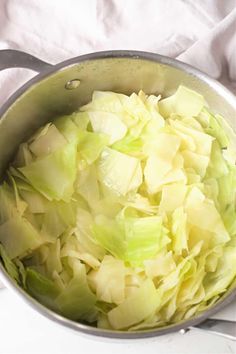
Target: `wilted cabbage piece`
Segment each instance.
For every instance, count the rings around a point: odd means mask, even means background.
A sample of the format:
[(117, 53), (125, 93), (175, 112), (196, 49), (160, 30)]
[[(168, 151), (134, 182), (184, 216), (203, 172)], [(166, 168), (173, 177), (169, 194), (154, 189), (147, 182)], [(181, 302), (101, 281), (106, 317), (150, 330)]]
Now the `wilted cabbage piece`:
[(30, 222), (26, 219), (16, 214), (14, 217), (9, 219), (0, 226), (0, 242), (4, 247), (11, 260), (17, 257), (21, 257), (31, 252), (35, 249), (39, 247), (43, 242), (43, 240), (41, 236)]
[(221, 116), (211, 112), (202, 95), (181, 85), (172, 96), (163, 99), (159, 96), (147, 95), (142, 91), (129, 96), (113, 92), (94, 91), (90, 102), (72, 114), (58, 117), (38, 130), (29, 140), (21, 144), (13, 162), (6, 173), (6, 178), (0, 187), (0, 258), (8, 274), (39, 302), (69, 319), (95, 325), (101, 328), (112, 330), (139, 330), (163, 326), (193, 317), (216, 303), (236, 279), (236, 134)]
[(92, 270), (88, 276), (88, 278), (94, 289), (98, 300), (110, 303), (118, 304), (122, 303), (125, 299), (125, 282), (126, 270), (124, 262), (111, 256), (106, 255), (101, 263), (98, 270)]
[(138, 263), (153, 256), (170, 241), (167, 235), (167, 230), (163, 227), (162, 218), (158, 216), (148, 216), (144, 218), (124, 217), (117, 217), (116, 220), (110, 220), (101, 216), (100, 216), (95, 219), (95, 224), (93, 227), (94, 236), (99, 244), (113, 255), (130, 263)]
[(41, 157), (47, 155), (57, 150), (62, 147), (67, 143), (65, 138), (64, 137), (58, 130), (55, 126), (54, 124), (48, 124), (37, 136), (33, 141), (33, 142), (29, 144), (29, 150), (37, 157)]
[(18, 269), (15, 263), (10, 259), (5, 250), (5, 249), (1, 243), (0, 245), (0, 258), (1, 258), (3, 263), (5, 267), (5, 268), (9, 274), (16, 282), (20, 282), (19, 270)]
[(125, 135), (127, 131), (127, 127), (117, 115), (112, 113), (99, 111), (92, 111), (88, 113), (92, 128), (94, 132), (98, 133), (102, 133), (108, 135), (109, 139), (109, 144), (113, 144), (113, 143), (122, 139)]
[(110, 148), (105, 148), (102, 153), (99, 161), (98, 162), (98, 177), (99, 181), (115, 193), (119, 195), (125, 195), (129, 192), (138, 189), (142, 182), (142, 173), (140, 161), (138, 159), (122, 153)]
[(58, 295), (60, 291), (60, 290), (56, 283), (42, 274), (32, 268), (28, 268), (26, 271), (26, 287), (29, 293), (45, 305), (46, 305), (51, 308), (57, 310), (57, 306), (56, 305), (55, 300)]
[(28, 181), (32, 186), (49, 200), (62, 200), (69, 201), (73, 193), (73, 184), (75, 180), (76, 176), (76, 167), (77, 146), (73, 143), (67, 144), (63, 147), (46, 156), (41, 158), (37, 158), (30, 164), (26, 166), (19, 168), (20, 172), (26, 177)]
[(199, 114), (206, 104), (204, 99), (201, 95), (196, 92), (189, 89), (183, 86), (179, 86), (176, 92), (171, 96), (160, 101), (159, 105), (160, 113), (167, 119), (173, 112), (181, 116), (191, 117), (196, 116)]
[(159, 306), (160, 296), (153, 283), (151, 280), (147, 279), (143, 283), (134, 293), (121, 304), (116, 307), (108, 312), (108, 319), (113, 329), (121, 329), (128, 328), (131, 326), (144, 320), (152, 314), (153, 314), (158, 307)]
[(84, 265), (80, 263), (80, 266), (73, 278), (70, 281), (66, 287), (59, 295), (56, 299), (56, 303), (58, 306), (60, 312), (67, 317), (76, 320), (82, 319), (93, 322), (96, 318), (96, 314), (97, 312), (95, 308), (96, 297), (89, 288), (87, 281), (86, 274), (86, 270)]

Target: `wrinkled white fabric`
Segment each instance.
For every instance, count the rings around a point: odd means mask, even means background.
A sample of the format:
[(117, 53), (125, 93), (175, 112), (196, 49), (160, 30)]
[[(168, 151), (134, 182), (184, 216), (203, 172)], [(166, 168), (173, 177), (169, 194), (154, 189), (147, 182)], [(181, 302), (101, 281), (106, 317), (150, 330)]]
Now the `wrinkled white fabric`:
[[(236, 5), (236, 0), (140, 0), (66, 0), (0, 0), (0, 49), (6, 48), (19, 49), (37, 56), (51, 63), (56, 63), (74, 56), (95, 51), (114, 49), (133, 49), (154, 52), (178, 58), (192, 64), (213, 76), (220, 79), (232, 88), (236, 72), (235, 64), (233, 60), (234, 43), (236, 36), (234, 29), (236, 25), (236, 14), (234, 9)], [(15, 69), (0, 72), (0, 103), (6, 100), (8, 96), (25, 81), (34, 75), (32, 72), (20, 69)]]
[[(175, 57), (200, 69), (220, 81), (236, 93), (236, 0), (113, 0), (0, 0), (0, 49), (9, 48), (23, 50), (51, 63), (55, 63), (78, 55), (101, 50), (120, 49), (131, 49), (149, 51)], [(24, 82), (35, 74), (31, 71), (23, 69), (8, 69), (0, 73), (0, 105)], [(236, 303), (229, 312), (223, 317), (236, 319)]]

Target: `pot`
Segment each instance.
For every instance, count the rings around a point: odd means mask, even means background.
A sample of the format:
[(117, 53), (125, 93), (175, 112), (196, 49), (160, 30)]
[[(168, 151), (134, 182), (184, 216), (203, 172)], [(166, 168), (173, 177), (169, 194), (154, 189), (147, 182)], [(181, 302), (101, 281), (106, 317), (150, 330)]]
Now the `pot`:
[[(173, 59), (155, 54), (135, 51), (107, 51), (80, 56), (55, 65), (51, 65), (26, 53), (14, 50), (1, 50), (0, 55), (0, 70), (18, 67), (30, 69), (40, 73), (16, 91), (0, 109), (0, 176), (3, 176), (5, 170), (21, 142), (30, 137), (33, 132), (55, 116), (71, 113), (90, 100), (94, 90), (109, 90), (128, 94), (142, 90), (148, 94), (161, 93), (164, 97), (172, 94), (180, 84), (184, 85), (203, 94), (213, 111), (222, 114), (232, 127), (236, 129), (236, 98), (223, 86), (203, 73), (190, 66)], [(159, 328), (135, 332), (113, 331), (100, 329), (80, 323), (74, 322), (55, 313), (39, 303), (14, 282), (5, 270), (2, 264), (0, 264), (0, 276), (4, 284), (13, 291), (35, 310), (48, 318), (74, 330), (96, 336), (112, 338), (133, 339), (153, 337), (177, 331), (184, 333), (191, 328), (199, 328), (214, 332), (236, 340), (235, 322), (214, 320), (209, 318), (231, 302), (236, 296), (235, 284), (221, 297), (215, 305), (193, 318), (171, 325)]]

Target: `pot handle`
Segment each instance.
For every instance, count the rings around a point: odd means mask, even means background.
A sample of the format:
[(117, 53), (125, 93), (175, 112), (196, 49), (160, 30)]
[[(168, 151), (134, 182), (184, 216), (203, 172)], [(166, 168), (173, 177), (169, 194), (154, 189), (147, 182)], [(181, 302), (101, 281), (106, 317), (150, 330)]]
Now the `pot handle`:
[(38, 72), (38, 73), (43, 71), (48, 68), (52, 67), (52, 65), (30, 54), (17, 50), (9, 49), (5, 49), (7, 50), (0, 50), (0, 71), (5, 69), (12, 68), (25, 68)]
[[(8, 49), (3, 49), (5, 50), (0, 50), (0, 71), (10, 68), (25, 68), (39, 73), (54, 66), (34, 56), (24, 52), (18, 50)], [(0, 290), (4, 288), (4, 286), (0, 281)]]
[(207, 333), (215, 334), (230, 340), (236, 341), (236, 322), (234, 321), (223, 320), (213, 319), (208, 319), (198, 325), (184, 329), (180, 330), (180, 333), (183, 334), (187, 333), (190, 330), (199, 330), (204, 331)]

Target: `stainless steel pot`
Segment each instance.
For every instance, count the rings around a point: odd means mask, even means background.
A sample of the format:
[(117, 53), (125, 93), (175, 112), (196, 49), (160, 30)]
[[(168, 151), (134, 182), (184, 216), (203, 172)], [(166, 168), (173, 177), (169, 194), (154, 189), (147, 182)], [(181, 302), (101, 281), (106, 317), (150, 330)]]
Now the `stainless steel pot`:
[[(232, 127), (236, 129), (236, 98), (229, 91), (216, 81), (190, 66), (173, 59), (155, 54), (133, 51), (107, 51), (80, 56), (55, 65), (51, 65), (41, 60), (23, 52), (12, 50), (1, 50), (0, 55), (0, 70), (8, 68), (21, 67), (30, 69), (40, 73), (25, 84), (12, 95), (0, 110), (0, 176), (3, 176), (5, 170), (19, 144), (30, 136), (34, 130), (56, 116), (73, 112), (80, 106), (89, 101), (94, 90), (108, 90), (120, 92), (127, 94), (141, 89), (148, 94), (155, 93), (160, 93), (165, 96), (172, 94), (181, 83), (203, 94), (212, 109), (221, 114), (228, 120)], [(212, 320), (208, 318), (231, 302), (236, 296), (235, 284), (228, 290), (214, 306), (194, 318), (161, 328), (132, 332), (103, 330), (69, 320), (49, 310), (31, 297), (13, 281), (0, 263), (0, 275), (4, 284), (22, 298), (32, 307), (46, 317), (74, 330), (93, 335), (103, 337), (126, 339), (134, 339), (152, 337), (178, 331), (183, 333), (192, 328), (206, 329), (236, 340), (236, 322)]]

